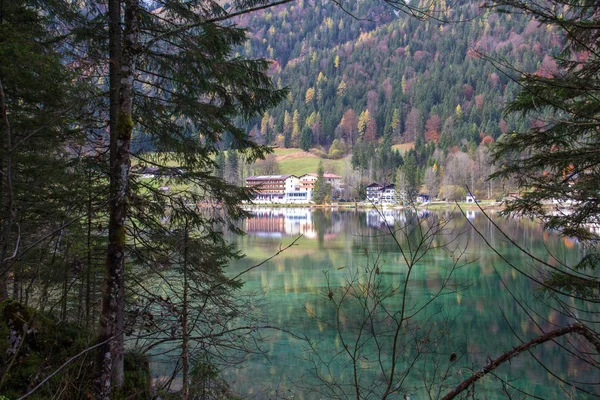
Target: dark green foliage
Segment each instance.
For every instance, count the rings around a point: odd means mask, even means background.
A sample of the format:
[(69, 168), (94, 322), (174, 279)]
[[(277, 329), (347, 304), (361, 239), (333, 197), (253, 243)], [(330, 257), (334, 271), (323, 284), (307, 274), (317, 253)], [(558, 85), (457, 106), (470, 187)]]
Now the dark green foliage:
[[(202, 274), (190, 277), (204, 284), (203, 297), (221, 305), (231, 300), (230, 294), (242, 284), (225, 276), (223, 267), (239, 253), (223, 240), (223, 229), (240, 232), (235, 220), (245, 215), (239, 203), (250, 196), (248, 190), (239, 187), (238, 168), (242, 161), (264, 156), (269, 150), (252, 142), (243, 124), (283, 99), (287, 91), (275, 89), (265, 73), (269, 63), (236, 56), (233, 49), (245, 41), (245, 31), (231, 26), (220, 26), (206, 20), (224, 16), (224, 12), (216, 3), (205, 9), (206, 2), (169, 2), (158, 16), (150, 7), (141, 10), (141, 37), (134, 86), (133, 119), (120, 121), (134, 128), (133, 164), (159, 169), (152, 179), (135, 169), (126, 178), (126, 234), (119, 236), (127, 247), (127, 297), (132, 313), (128, 318), (128, 329), (131, 334), (139, 322), (134, 299), (146, 299), (142, 279), (160, 279), (162, 271), (176, 264), (171, 233), (187, 221), (194, 232), (201, 232), (196, 265), (202, 262)], [(14, 277), (9, 294), (30, 303), (43, 297), (40, 306), (66, 323), (78, 321), (90, 328), (95, 324), (100, 277), (96, 267), (103, 263), (106, 234), (106, 217), (107, 147), (102, 139), (107, 123), (105, 76), (99, 81), (97, 74), (107, 70), (105, 8), (91, 2), (81, 11), (90, 26), (83, 29), (59, 19), (55, 7), (58, 3), (7, 2), (3, 4), (0, 28), (0, 78), (4, 88), (12, 131), (12, 151), (7, 144), (5, 123), (0, 128), (0, 151), (1, 260), (8, 260), (20, 235), (20, 251), (7, 267), (1, 265), (0, 278)], [(217, 204), (223, 212), (198, 213), (198, 204)], [(8, 206), (6, 171), (11, 167), (13, 202)], [(143, 391), (148, 396), (148, 382), (140, 376), (127, 378), (144, 386)], [(223, 147), (232, 149), (226, 162), (216, 156)], [(55, 362), (66, 361), (67, 353), (55, 352)], [(83, 86), (82, 81), (91, 76), (93, 85)], [(55, 379), (72, 379), (69, 374), (60, 374)], [(217, 166), (230, 174), (213, 173)], [(238, 4), (243, 7), (261, 2), (251, 1)], [(26, 376), (34, 384), (34, 373)], [(228, 311), (230, 319), (238, 314)], [(89, 383), (88, 375), (80, 379)]]
[(416, 158), (412, 151), (408, 153), (402, 168), (404, 172), (406, 181), (407, 189), (407, 193), (410, 199), (414, 201), (418, 193), (418, 189), (420, 185), (420, 178), (419, 171), (417, 167)]
[[(184, 198), (190, 203), (204, 203), (218, 200), (223, 206), (227, 216), (234, 219), (244, 214), (239, 205), (241, 200), (249, 199), (249, 191), (239, 186), (238, 168), (242, 157), (251, 161), (268, 153), (268, 149), (253, 142), (241, 123), (258, 116), (268, 108), (277, 105), (284, 97), (287, 91), (275, 89), (265, 72), (268, 66), (266, 61), (236, 57), (233, 53), (234, 48), (244, 43), (246, 31), (230, 26), (223, 26), (205, 21), (225, 13), (217, 4), (207, 10), (201, 2), (184, 3), (170, 2), (163, 7), (163, 13), (160, 18), (145, 9), (142, 19), (142, 32), (171, 32), (164, 35), (142, 36), (141, 46), (143, 53), (137, 66), (141, 72), (138, 78), (133, 114), (137, 134), (160, 153), (137, 153), (132, 157), (160, 166), (176, 164), (168, 179), (160, 178), (161, 185), (177, 185), (182, 182), (195, 186), (194, 190), (182, 190), (175, 197)], [(143, 193), (144, 201), (137, 202), (142, 208), (132, 211), (145, 215), (164, 213), (166, 207), (179, 204), (168, 194), (157, 189), (155, 185), (136, 180), (131, 187), (134, 192)], [(216, 162), (214, 157), (224, 145), (236, 151), (228, 151), (225, 180), (213, 172)], [(217, 222), (228, 225), (223, 216), (214, 215), (209, 218), (193, 217), (192, 224), (202, 228)]]
[[(566, 45), (556, 60), (559, 70), (547, 73), (525, 74), (520, 79), (522, 89), (507, 109), (508, 115), (515, 115), (535, 121), (530, 129), (504, 135), (494, 148), (494, 159), (503, 166), (494, 176), (515, 179), (523, 189), (522, 198), (509, 203), (507, 211), (542, 217), (548, 229), (557, 229), (568, 235), (591, 241), (599, 241), (599, 236), (588, 229), (589, 225), (600, 223), (600, 135), (598, 135), (600, 100), (598, 96), (600, 61), (600, 32), (595, 28), (600, 20), (597, 13), (599, 4), (595, 1), (568, 2), (556, 1), (551, 2), (558, 9), (569, 3), (569, 8), (559, 14), (555, 14), (540, 6), (518, 1), (501, 1), (498, 6), (514, 7), (524, 10), (543, 22), (557, 27), (566, 34)], [(573, 205), (568, 213), (547, 213), (545, 205), (554, 201), (558, 207)]]
[(310, 128), (306, 126), (302, 129), (300, 137), (300, 148), (305, 151), (307, 151), (311, 148), (313, 138), (312, 137), (312, 132)]
[[(241, 232), (237, 221), (246, 214), (241, 205), (243, 200), (249, 200), (249, 191), (241, 185), (239, 172), (244, 162), (251, 162), (268, 154), (270, 149), (256, 143), (246, 130), (247, 123), (284, 99), (288, 91), (276, 89), (265, 72), (269, 64), (265, 60), (240, 57), (233, 50), (245, 42), (245, 31), (229, 24), (220, 25), (208, 21), (226, 14), (216, 2), (207, 8), (204, 1), (181, 2), (164, 3), (160, 15), (143, 9), (135, 100), (132, 112), (136, 135), (150, 143), (155, 152), (139, 152), (131, 156), (150, 165), (161, 167), (166, 173), (149, 179), (137, 178), (132, 181), (132, 197), (129, 222), (129, 254), (134, 263), (127, 277), (134, 325), (145, 333), (141, 351), (151, 356), (158, 352), (164, 357), (170, 356), (189, 366), (182, 352), (182, 336), (189, 340), (187, 349), (191, 360), (201, 358), (208, 363), (229, 363), (229, 353), (246, 354), (246, 341), (253, 333), (235, 329), (245, 309), (236, 293), (242, 283), (225, 275), (225, 269), (231, 260), (241, 257), (240, 253), (224, 239), (224, 232)], [(172, 345), (170, 353), (165, 354), (159, 344)], [(224, 173), (215, 173), (215, 169), (224, 166)], [(227, 148), (226, 157), (218, 154)]]
[(230, 183), (235, 185), (239, 184), (239, 158), (238, 154), (236, 150), (231, 150), (227, 152), (226, 167), (226, 180)]
[[(75, 355), (86, 348), (87, 333), (75, 325), (70, 323), (57, 323), (49, 317), (40, 313), (13, 300), (6, 300), (0, 304), (0, 350), (4, 355), (0, 368), (0, 372), (3, 382), (0, 392), (9, 397), (20, 397), (58, 367), (68, 358)], [(47, 385), (40, 389), (32, 398), (44, 399), (50, 396), (62, 387), (74, 385), (77, 380), (81, 379), (75, 390), (71, 386), (72, 394), (70, 398), (85, 398), (90, 388), (85, 385), (86, 368), (81, 369), (84, 358), (68, 367), (65, 372), (52, 378)]]
[[(0, 28), (0, 78), (6, 105), (6, 120), (0, 124), (0, 247), (0, 283), (12, 270), (15, 282), (14, 287), (23, 301), (27, 301), (30, 290), (19, 290), (22, 278), (39, 275), (56, 276), (55, 263), (74, 261), (73, 253), (51, 243), (63, 233), (59, 228), (68, 222), (77, 230), (78, 217), (86, 213), (88, 193), (95, 209), (103, 191), (99, 179), (105, 158), (100, 151), (87, 158), (84, 153), (95, 148), (101, 149), (101, 142), (89, 133), (97, 129), (94, 96), (98, 91), (85, 81), (80, 64), (74, 63), (65, 54), (65, 37), (58, 35), (54, 28), (59, 18), (57, 8), (69, 8), (60, 1), (52, 3), (53, 15), (46, 14), (39, 4), (26, 1), (11, 1), (3, 4)], [(62, 242), (68, 249), (73, 243), (73, 236), (65, 235)], [(18, 258), (9, 257), (16, 248), (22, 251)], [(30, 246), (36, 246), (40, 253), (27, 252)], [(74, 185), (79, 180), (87, 181), (87, 185)], [(61, 257), (53, 257), (60, 251)]]
[(226, 166), (225, 152), (219, 152), (216, 154), (215, 161), (215, 173), (214, 171), (215, 176), (219, 177), (220, 178), (224, 178), (224, 177)]
[[(75, 323), (69, 322), (58, 322), (50, 316), (23, 305), (13, 300), (6, 300), (0, 303), (0, 352), (4, 355), (0, 364), (0, 378), (3, 382), (0, 394), (12, 398), (17, 398), (23, 395), (60, 367), (68, 359), (82, 352), (91, 345), (89, 341), (93, 334)], [(76, 399), (88, 399), (91, 395), (91, 377), (89, 367), (92, 352), (89, 352), (74, 360), (64, 369), (28, 398), (35, 399), (47, 399), (60, 392), (64, 393), (61, 398)], [(122, 399), (133, 397), (141, 399), (152, 399), (151, 382), (148, 357), (139, 354), (127, 352), (125, 356), (126, 386), (113, 398)]]
[(317, 180), (315, 181), (313, 194), (312, 197), (313, 201), (317, 204), (322, 204), (328, 201), (331, 194), (331, 185), (327, 183), (324, 177), (324, 170), (322, 160), (319, 163), (317, 174)]
[(125, 376), (125, 381), (123, 389), (118, 390), (114, 397), (117, 399), (125, 399), (132, 398), (144, 400), (151, 400), (153, 397), (151, 373), (150, 372), (150, 361), (148, 356), (134, 351), (127, 351), (124, 356)]
[(571, 293), (578, 297), (593, 300), (600, 300), (600, 286), (597, 281), (589, 278), (598, 273), (600, 266), (600, 255), (595, 253), (584, 256), (572, 269), (581, 275), (566, 274), (559, 271), (555, 271), (551, 272), (549, 277), (544, 281), (550, 288), (567, 293)]
[[(558, 311), (571, 324), (575, 321), (590, 330), (596, 341), (598, 336), (598, 304), (600, 300), (600, 277), (598, 245), (600, 241), (598, 230), (600, 219), (600, 99), (597, 92), (600, 87), (600, 16), (598, 12), (600, 4), (597, 0), (553, 0), (542, 3), (515, 0), (498, 0), (493, 6), (525, 13), (565, 36), (565, 45), (554, 60), (556, 68), (532, 74), (511, 70), (514, 66), (506, 67), (509, 71), (519, 73), (521, 89), (506, 110), (509, 115), (516, 115), (529, 123), (523, 129), (503, 135), (493, 149), (493, 156), (501, 168), (493, 177), (515, 180), (521, 189), (521, 197), (508, 202), (503, 214), (527, 215), (543, 221), (546, 228), (555, 230), (580, 242), (582, 258), (574, 262), (563, 261), (548, 248), (548, 261), (532, 255), (528, 249), (519, 249), (533, 258), (542, 274), (541, 284), (552, 313)], [(579, 347), (565, 348), (571, 355), (589, 363), (586, 377), (564, 381), (576, 390), (581, 382), (591, 382), (598, 374), (598, 365), (594, 360), (600, 350), (595, 341), (596, 349), (583, 350)]]
[[(9, 397), (19, 397), (25, 393), (30, 385), (40, 381), (48, 373), (53, 372), (68, 355), (74, 355), (85, 347), (85, 338), (81, 330), (70, 324), (57, 324), (46, 316), (13, 300), (6, 300), (0, 304), (0, 350), (4, 355), (0, 368), (0, 375), (2, 382), (1, 393)], [(69, 370), (67, 374), (53, 379), (33, 398), (45, 398), (58, 388), (76, 377), (69, 375), (77, 368)], [(83, 393), (85, 388), (81, 387)]]
[(418, 166), (417, 166), (415, 154), (414, 150), (410, 150), (404, 159), (404, 163), (397, 169), (395, 180), (395, 187), (397, 195), (404, 201), (409, 202), (414, 202), (419, 191), (419, 187), (421, 183), (421, 179)]

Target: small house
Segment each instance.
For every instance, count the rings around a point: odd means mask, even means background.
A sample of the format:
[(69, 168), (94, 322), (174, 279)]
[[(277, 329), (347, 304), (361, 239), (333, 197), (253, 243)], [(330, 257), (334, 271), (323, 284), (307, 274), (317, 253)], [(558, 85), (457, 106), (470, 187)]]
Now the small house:
[(416, 202), (419, 203), (429, 203), (430, 201), (430, 195), (428, 194), (421, 193), (416, 196)]

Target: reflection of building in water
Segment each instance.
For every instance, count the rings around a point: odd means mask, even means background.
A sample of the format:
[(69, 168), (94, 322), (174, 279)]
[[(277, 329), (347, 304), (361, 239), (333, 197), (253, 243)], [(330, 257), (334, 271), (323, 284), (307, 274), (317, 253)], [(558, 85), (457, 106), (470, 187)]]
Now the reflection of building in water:
[(245, 231), (250, 235), (267, 237), (282, 237), (285, 230), (285, 219), (279, 210), (260, 209), (252, 212), (252, 217), (248, 218), (246, 221)]
[(366, 211), (366, 224), (371, 227), (379, 228), (389, 226), (393, 227), (395, 223), (406, 222), (406, 216), (403, 212), (396, 210), (392, 210), (382, 209), (380, 210), (370, 210)]
[(287, 235), (296, 236), (301, 234), (308, 238), (314, 238), (316, 237), (311, 209), (285, 209), (285, 234)]
[(414, 223), (418, 217), (419, 220), (426, 219), (432, 216), (428, 210), (419, 210), (415, 213), (411, 211), (401, 210), (377, 209), (379, 210), (370, 210), (366, 211), (366, 224), (371, 227), (378, 228), (394, 227), (396, 223), (403, 225), (409, 223)]
[[(251, 211), (252, 216), (246, 220), (246, 229), (247, 234), (254, 236), (272, 237), (295, 236), (302, 235), (307, 238), (312, 239), (317, 239), (319, 234), (315, 227), (313, 212), (309, 209), (300, 208), (276, 209), (261, 208), (252, 210)], [(331, 218), (331, 225), (324, 234), (325, 239), (329, 239), (335, 237), (341, 230), (342, 218)]]

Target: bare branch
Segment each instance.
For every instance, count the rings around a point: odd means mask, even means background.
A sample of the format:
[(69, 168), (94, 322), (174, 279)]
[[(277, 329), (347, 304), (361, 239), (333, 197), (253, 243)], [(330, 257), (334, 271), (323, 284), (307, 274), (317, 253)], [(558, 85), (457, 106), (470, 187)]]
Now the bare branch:
[(83, 355), (94, 349), (107, 343), (115, 338), (118, 334), (109, 338), (102, 342), (100, 342), (82, 351), (76, 355), (70, 358), (57, 369), (49, 375), (30, 391), (23, 396), (17, 400), (22, 400), (28, 397), (34, 393), (49, 380), (67, 366), (74, 361)]
[(584, 324), (573, 324), (550, 331), (504, 353), (497, 358), (491, 361), (473, 375), (462, 382), (454, 389), (445, 395), (441, 400), (449, 400), (454, 398), (462, 392), (470, 387), (474, 384), (481, 378), (493, 371), (501, 365), (522, 353), (546, 342), (565, 335), (576, 333), (586, 338), (596, 349), (600, 354), (600, 342), (596, 336)]

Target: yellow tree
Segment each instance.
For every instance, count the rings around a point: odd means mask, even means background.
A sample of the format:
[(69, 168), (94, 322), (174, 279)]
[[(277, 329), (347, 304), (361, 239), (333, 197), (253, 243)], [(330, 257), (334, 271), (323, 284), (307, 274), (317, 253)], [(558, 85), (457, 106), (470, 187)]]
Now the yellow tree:
[(315, 89), (312, 87), (311, 87), (307, 89), (305, 96), (305, 103), (307, 103), (307, 104), (313, 101), (315, 96)]
[(360, 136), (364, 135), (367, 129), (369, 122), (371, 118), (370, 117), (369, 111), (368, 109), (361, 112), (361, 113), (358, 120), (358, 132)]

